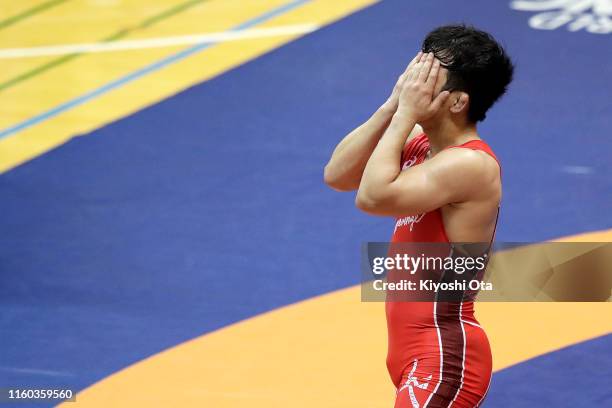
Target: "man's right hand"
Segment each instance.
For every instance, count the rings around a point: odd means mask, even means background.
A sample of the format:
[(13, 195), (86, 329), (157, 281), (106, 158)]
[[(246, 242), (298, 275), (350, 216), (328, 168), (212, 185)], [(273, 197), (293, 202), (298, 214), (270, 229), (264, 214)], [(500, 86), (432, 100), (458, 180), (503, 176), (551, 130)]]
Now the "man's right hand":
[(397, 111), (399, 103), (399, 97), (401, 92), (408, 73), (411, 68), (420, 62), (423, 52), (420, 51), (412, 60), (409, 64), (405, 70), (399, 77), (394, 87), (390, 96), (384, 104), (381, 108), (393, 114)]
[[(358, 189), (364, 169), (373, 151), (389, 124), (399, 105), (399, 97), (409, 70), (420, 61), (423, 53), (419, 53), (410, 63), (404, 72), (399, 78), (389, 98), (367, 121), (347, 135), (336, 147), (324, 171), (324, 182), (337, 191), (352, 191)], [(422, 129), (417, 124), (408, 137), (408, 142), (412, 137), (422, 133)]]

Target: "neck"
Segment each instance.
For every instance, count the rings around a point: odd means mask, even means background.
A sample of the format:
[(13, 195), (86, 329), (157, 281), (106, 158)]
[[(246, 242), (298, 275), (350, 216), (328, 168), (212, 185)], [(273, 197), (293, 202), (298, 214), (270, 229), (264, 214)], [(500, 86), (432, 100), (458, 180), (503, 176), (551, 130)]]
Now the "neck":
[(472, 140), (477, 140), (479, 138), (475, 124), (460, 124), (450, 121), (439, 121), (431, 123), (423, 123), (421, 125), (428, 138), (432, 155), (434, 155), (448, 147), (462, 144)]

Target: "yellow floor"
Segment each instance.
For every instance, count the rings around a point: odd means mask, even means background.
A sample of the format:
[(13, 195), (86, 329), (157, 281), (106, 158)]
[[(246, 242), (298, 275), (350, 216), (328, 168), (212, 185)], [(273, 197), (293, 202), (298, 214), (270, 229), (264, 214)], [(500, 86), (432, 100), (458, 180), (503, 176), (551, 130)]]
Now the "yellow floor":
[[(0, 48), (19, 48), (36, 46), (99, 42), (111, 39), (119, 40), (151, 38), (224, 31), (290, 2), (286, 0), (262, 0), (254, 1), (232, 0), (149, 1), (141, 0), (70, 0), (40, 12), (0, 30)], [(73, 136), (87, 132), (155, 103), (188, 87), (213, 77), (298, 37), (296, 34), (222, 43), (138, 79), (110, 92), (35, 125), (0, 139), (0, 172), (6, 171), (66, 141)], [(183, 47), (178, 47), (60, 56), (8, 59), (0, 59), (0, 132), (146, 66), (180, 51)], [(261, 24), (257, 28), (309, 23), (324, 25), (375, 2), (375, 0), (312, 0)], [(31, 0), (9, 10), (16, 14), (38, 3)]]
[[(358, 286), (308, 300), (258, 316), (192, 340), (160, 353), (112, 375), (78, 394), (76, 403), (65, 403), (64, 407), (123, 407), (146, 406), (214, 407), (272, 407), (387, 408), (393, 406), (394, 390), (385, 368), (386, 332), (383, 303), (362, 303)], [(612, 332), (612, 321), (601, 318), (612, 314), (612, 303), (485, 303), (476, 304), (476, 316), (487, 332), (491, 344), (495, 371), (561, 348)], [(566, 241), (612, 241), (612, 230), (566, 238)]]
[[(385, 368), (386, 332), (383, 303), (360, 303), (360, 288), (351, 288), (268, 313), (180, 345), (128, 368), (79, 393), (76, 404), (66, 402), (65, 407), (129, 407), (140, 406), (223, 407), (339, 407), (387, 408), (392, 406), (394, 391)], [(611, 324), (600, 317), (612, 313), (612, 303), (559, 304), (547, 303), (482, 303), (477, 306), (477, 315), (490, 337), (496, 370), (553, 350), (610, 332)]]
[[(107, 378), (80, 393), (76, 404), (70, 403), (65, 407), (127, 407), (131, 406), (230, 407), (246, 405), (255, 407), (389, 407), (395, 393), (383, 366), (386, 342), (382, 303), (360, 304), (359, 288), (351, 288), (284, 308), (217, 331), (163, 352)], [(192, 0), (32, 0), (22, 1), (0, 0), (0, 49), (151, 38), (224, 31), (290, 1), (286, 0)], [(46, 120), (0, 139), (0, 172), (7, 171), (63, 143), (76, 135), (88, 132), (217, 75), (294, 39), (297, 34), (219, 44)], [(11, 59), (0, 59), (0, 132), (186, 48), (176, 47), (91, 54)], [(610, 304), (486, 303), (478, 305), (477, 315), (491, 337), (496, 370), (540, 354), (610, 332), (610, 323), (599, 317), (612, 312)], [(306, 23), (325, 25), (375, 2), (371, 0), (314, 0), (257, 26), (266, 27)], [(602, 235), (589, 240), (609, 239), (609, 232)], [(573, 320), (573, 330), (568, 330), (564, 321)]]

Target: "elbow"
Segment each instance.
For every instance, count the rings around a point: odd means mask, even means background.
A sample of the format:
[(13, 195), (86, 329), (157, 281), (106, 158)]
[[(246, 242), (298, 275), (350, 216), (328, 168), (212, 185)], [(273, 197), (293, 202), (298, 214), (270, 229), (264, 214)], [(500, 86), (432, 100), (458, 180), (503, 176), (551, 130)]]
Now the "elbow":
[(378, 209), (380, 208), (382, 204), (381, 200), (366, 190), (360, 189), (357, 194), (355, 200), (355, 206), (359, 209), (367, 213), (376, 214)]
[(396, 200), (394, 199), (393, 192), (388, 189), (384, 188), (362, 188), (365, 186), (361, 186), (358, 191), (355, 200), (355, 206), (362, 211), (372, 215), (383, 216), (394, 216), (397, 208)]
[(328, 164), (325, 166), (323, 178), (326, 185), (335, 190), (342, 192), (346, 192), (354, 190), (359, 187), (349, 182), (339, 175), (337, 171), (335, 171), (333, 167)]

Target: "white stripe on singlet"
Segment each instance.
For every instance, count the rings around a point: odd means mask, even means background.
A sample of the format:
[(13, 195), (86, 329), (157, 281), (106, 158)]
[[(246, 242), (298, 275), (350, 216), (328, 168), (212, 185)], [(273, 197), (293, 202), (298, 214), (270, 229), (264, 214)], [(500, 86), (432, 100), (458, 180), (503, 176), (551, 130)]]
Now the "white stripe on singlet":
[(491, 384), (492, 377), (492, 373), (491, 371), (489, 382), (486, 390), (484, 394), (477, 404), (476, 404), (475, 408), (481, 407), (480, 406), (480, 405), (484, 400), (487, 395)]
[(457, 398), (464, 384), (465, 361), (466, 347), (466, 338), (465, 329), (463, 324), (462, 313), (462, 309), (463, 303), (461, 301), (459, 311), (459, 319), (462, 331), (463, 339), (462, 365), (460, 385), (453, 399), (449, 405), (449, 408), (451, 407)]
[(461, 322), (467, 324), (477, 327), (481, 329), (483, 328), (479, 325), (475, 323), (465, 320), (461, 319)]
[(434, 301), (433, 313), (435, 328), (436, 326), (439, 347), (440, 357), (440, 367), (439, 372), (440, 370), (439, 378), (435, 388), (428, 398), (423, 407), (423, 408), (427, 408), (430, 401), (433, 396), (437, 391), (442, 381), (443, 369), (443, 352), (441, 338), (441, 334), (439, 326), (437, 320), (437, 301)]

